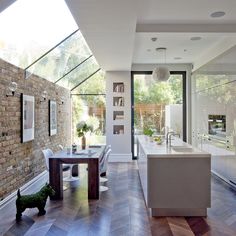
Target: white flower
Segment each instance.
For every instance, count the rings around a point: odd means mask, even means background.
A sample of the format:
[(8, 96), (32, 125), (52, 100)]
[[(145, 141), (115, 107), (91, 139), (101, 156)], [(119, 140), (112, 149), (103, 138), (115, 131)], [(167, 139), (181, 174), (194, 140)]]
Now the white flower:
[(77, 129), (81, 129), (86, 125), (85, 121), (80, 121), (82, 122), (79, 122), (76, 126)]

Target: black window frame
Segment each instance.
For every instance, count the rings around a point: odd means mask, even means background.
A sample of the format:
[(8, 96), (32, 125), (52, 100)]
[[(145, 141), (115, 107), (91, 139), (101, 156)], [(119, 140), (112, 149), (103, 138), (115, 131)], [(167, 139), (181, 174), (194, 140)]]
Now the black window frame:
[[(152, 71), (131, 71), (131, 143), (132, 159), (135, 160), (137, 159), (137, 156), (134, 156), (134, 76), (137, 75), (143, 74), (144, 75), (148, 75), (152, 74)], [(186, 108), (187, 108), (186, 100), (187, 96), (186, 91), (187, 86), (186, 73), (187, 75), (186, 71), (170, 71), (170, 74), (173, 75), (182, 75), (183, 81), (183, 141), (186, 142), (187, 140), (187, 112)]]

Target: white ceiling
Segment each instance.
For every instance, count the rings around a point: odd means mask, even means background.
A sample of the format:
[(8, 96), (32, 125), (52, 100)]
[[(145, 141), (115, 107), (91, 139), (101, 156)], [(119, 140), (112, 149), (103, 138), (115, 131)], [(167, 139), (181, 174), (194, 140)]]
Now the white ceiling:
[[(216, 42), (220, 40), (224, 40), (225, 36), (221, 34), (197, 33), (136, 33), (135, 44), (135, 49), (133, 55), (133, 63), (137, 64), (141, 63), (144, 64), (165, 63), (165, 56), (166, 58), (166, 62), (171, 63), (194, 63), (195, 60), (210, 48), (215, 46)], [(165, 54), (161, 52), (156, 51), (156, 48), (160, 48), (158, 47), (163, 47), (167, 48)], [(202, 37), (202, 39), (198, 41), (193, 41), (189, 39), (192, 37)], [(153, 37), (157, 37), (157, 40), (154, 42), (150, 39)]]
[(135, 10), (135, 0), (128, 0), (130, 1), (122, 0), (117, 1), (111, 0), (66, 0), (70, 10), (83, 34), (89, 46), (101, 67), (105, 70), (127, 70), (130, 66), (132, 59), (135, 35), (136, 21), (137, 21), (136, 14), (137, 10)]
[[(130, 70), (133, 63), (140, 63), (144, 64), (157, 63), (193, 63), (196, 69), (200, 67), (205, 63), (232, 47), (236, 44), (236, 0), (180, 0), (176, 1), (170, 0), (122, 0), (118, 1), (112, 0), (66, 0), (67, 4), (73, 15), (87, 42), (94, 54), (98, 62), (104, 70)], [(158, 47), (167, 47), (166, 60), (154, 50)], [(210, 14), (216, 11), (225, 11), (226, 15), (221, 18), (211, 18)], [(198, 41), (191, 41), (190, 38), (194, 36), (199, 36), (203, 38)], [(158, 37), (157, 41), (153, 42), (149, 39), (152, 37)], [(179, 60), (174, 59), (176, 57), (183, 58)]]
[[(235, 14), (236, 8), (236, 0), (180, 0), (176, 1), (170, 0), (141, 0), (139, 6), (138, 23), (170, 24), (200, 24), (231, 23), (236, 23), (236, 18)], [(227, 13), (223, 19), (211, 19), (210, 14), (216, 11), (224, 11)]]

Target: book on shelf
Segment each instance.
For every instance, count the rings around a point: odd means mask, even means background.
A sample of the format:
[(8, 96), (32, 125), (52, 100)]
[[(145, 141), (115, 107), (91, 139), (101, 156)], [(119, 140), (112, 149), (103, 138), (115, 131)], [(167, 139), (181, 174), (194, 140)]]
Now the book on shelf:
[(124, 92), (124, 85), (122, 84), (117, 84), (114, 88), (114, 92)]
[(118, 102), (118, 106), (124, 106), (124, 102), (122, 97), (120, 98), (119, 98)]
[(124, 119), (124, 115), (116, 115), (115, 118), (115, 120), (122, 119)]

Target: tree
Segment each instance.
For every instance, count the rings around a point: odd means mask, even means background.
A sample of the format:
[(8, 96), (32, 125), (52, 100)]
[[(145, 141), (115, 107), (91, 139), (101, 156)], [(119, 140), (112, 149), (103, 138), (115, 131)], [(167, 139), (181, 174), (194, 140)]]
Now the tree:
[(135, 79), (134, 82), (134, 102), (138, 104), (139, 103), (148, 103), (149, 101), (148, 90), (148, 86), (146, 84), (144, 79)]
[(169, 83), (165, 82), (157, 82), (159, 83), (153, 82), (149, 88), (149, 102), (153, 103), (164, 104), (170, 104), (174, 102), (174, 99), (173, 92)]
[[(78, 94), (105, 94), (105, 77), (104, 73), (100, 72), (96, 73), (96, 74), (86, 81), (73, 91), (73, 93)], [(100, 106), (104, 106), (105, 104), (105, 97), (103, 96), (87, 96), (87, 100), (90, 105)]]
[(88, 94), (105, 94), (105, 80), (104, 73), (99, 72), (90, 78), (73, 91), (74, 94), (82, 94), (77, 96), (73, 96), (73, 110), (73, 120), (74, 126), (82, 119), (86, 117), (87, 121), (91, 123), (96, 129), (96, 135), (103, 135), (105, 131), (105, 95), (85, 95)]
[(172, 76), (171, 77), (168, 82), (157, 82), (153, 80), (150, 76), (146, 77), (137, 76), (134, 81), (134, 96), (135, 108), (134, 119), (135, 127), (139, 129), (143, 129), (145, 127), (150, 127), (160, 132), (162, 128), (164, 123), (164, 119), (165, 105), (170, 104), (182, 103), (182, 77)]
[(182, 104), (183, 102), (183, 85), (182, 76), (180, 75), (172, 75), (168, 82), (171, 88), (172, 93), (173, 97), (173, 103), (176, 104)]

